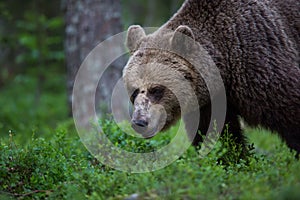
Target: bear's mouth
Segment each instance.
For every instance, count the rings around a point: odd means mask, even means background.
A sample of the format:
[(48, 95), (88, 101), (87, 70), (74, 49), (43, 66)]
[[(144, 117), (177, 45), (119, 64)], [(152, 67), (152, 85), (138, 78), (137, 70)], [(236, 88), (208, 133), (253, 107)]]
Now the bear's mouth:
[(149, 139), (153, 137), (157, 134), (157, 127), (149, 129), (151, 128), (147, 127), (141, 127), (134, 124), (132, 124), (132, 128), (144, 138), (147, 139)]
[(142, 134), (143, 138), (148, 139), (150, 139), (156, 135), (156, 132), (150, 134), (146, 134), (148, 135)]

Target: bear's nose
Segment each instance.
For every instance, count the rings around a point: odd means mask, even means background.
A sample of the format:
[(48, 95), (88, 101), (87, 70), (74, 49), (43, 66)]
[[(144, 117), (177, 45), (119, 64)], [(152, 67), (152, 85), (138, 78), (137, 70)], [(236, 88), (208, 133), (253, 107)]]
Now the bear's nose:
[(144, 120), (134, 120), (136, 119), (132, 120), (132, 122), (136, 125), (140, 127), (144, 127), (148, 126), (148, 122)]

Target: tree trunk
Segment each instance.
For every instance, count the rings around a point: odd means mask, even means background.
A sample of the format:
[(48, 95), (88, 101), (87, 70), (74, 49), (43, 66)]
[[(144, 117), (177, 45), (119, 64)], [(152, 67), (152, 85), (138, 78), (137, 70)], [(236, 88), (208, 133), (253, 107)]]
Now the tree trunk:
[[(72, 104), (72, 94), (75, 77), (78, 70), (81, 64), (85, 58), (95, 46), (109, 37), (122, 31), (121, 18), (121, 5), (120, 0), (63, 0), (63, 6), (65, 13), (65, 19), (66, 25), (65, 32), (66, 36), (65, 41), (66, 63), (67, 69), (67, 83), (68, 101), (71, 112)], [(113, 88), (118, 79), (121, 77), (121, 71), (124, 65), (124, 59), (113, 63), (105, 72), (105, 76), (100, 79), (100, 86), (97, 90), (96, 100), (97, 106), (103, 106), (110, 110), (109, 104)], [(88, 85), (84, 85), (82, 89), (82, 97), (86, 96), (86, 91), (91, 87)], [(81, 109), (87, 109), (82, 111), (86, 116), (90, 116), (91, 112), (90, 108), (78, 108)], [(88, 77), (97, 80), (97, 73), (92, 77)], [(94, 67), (99, 67), (99, 65), (95, 65)], [(116, 48), (120, 48), (118, 45)]]

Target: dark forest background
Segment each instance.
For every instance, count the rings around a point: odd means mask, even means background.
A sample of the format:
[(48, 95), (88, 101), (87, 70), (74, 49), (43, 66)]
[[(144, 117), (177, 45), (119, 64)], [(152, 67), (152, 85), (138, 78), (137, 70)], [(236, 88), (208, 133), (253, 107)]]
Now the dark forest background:
[[(44, 1), (40, 0), (26, 0), (22, 1), (0, 1), (0, 103), (1, 107), (0, 118), (0, 135), (5, 136), (10, 131), (25, 141), (33, 134), (40, 135), (51, 134), (52, 129), (59, 123), (63, 122), (71, 116), (71, 95), (74, 77), (81, 63), (86, 56), (97, 44), (113, 35), (126, 30), (132, 24), (155, 27), (162, 25), (180, 6), (183, 1), (169, 0), (64, 0)], [(121, 71), (126, 62), (126, 57), (121, 62), (116, 62), (109, 72), (107, 80), (102, 81), (107, 87), (106, 91), (99, 91), (99, 102), (109, 102), (109, 94), (112, 89), (113, 82), (121, 76)]]

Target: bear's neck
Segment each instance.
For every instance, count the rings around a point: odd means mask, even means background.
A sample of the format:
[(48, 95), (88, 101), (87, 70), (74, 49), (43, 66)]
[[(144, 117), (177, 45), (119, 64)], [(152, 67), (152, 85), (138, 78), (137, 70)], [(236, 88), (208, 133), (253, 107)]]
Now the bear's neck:
[[(226, 74), (227, 68), (225, 63), (218, 62), (222, 57), (226, 56), (221, 50), (222, 45), (224, 39), (222, 35), (220, 30), (216, 24), (216, 19), (219, 13), (226, 13), (226, 16), (230, 17), (232, 10), (236, 9), (236, 5), (232, 1), (226, 0), (186, 0), (181, 7), (174, 16), (163, 25), (160, 29), (165, 29), (176, 30), (177, 27), (181, 25), (185, 25), (192, 29), (196, 41), (213, 57), (218, 64), (217, 66), (220, 70), (221, 76), (226, 80), (230, 80), (226, 78)], [(225, 9), (223, 8), (228, 7)]]
[[(186, 25), (188, 26), (195, 31), (207, 28), (208, 26), (212, 26), (214, 24), (210, 24), (210, 20), (207, 20), (213, 18), (214, 14), (215, 16), (221, 8), (222, 10), (222, 5), (224, 2), (224, 0), (186, 0), (178, 11), (174, 15), (163, 27), (169, 29), (174, 30), (180, 25)], [(197, 35), (196, 32), (195, 35)]]

